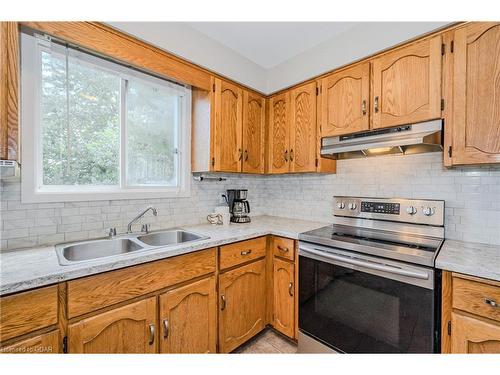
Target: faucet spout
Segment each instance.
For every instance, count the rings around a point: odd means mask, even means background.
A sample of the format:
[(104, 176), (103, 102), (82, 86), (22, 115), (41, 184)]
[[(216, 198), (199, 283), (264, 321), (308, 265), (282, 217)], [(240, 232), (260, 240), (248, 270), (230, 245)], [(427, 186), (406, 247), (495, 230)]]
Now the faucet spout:
[(150, 209), (155, 217), (156, 215), (157, 217), (158, 213), (157, 209), (151, 206), (149, 206), (143, 211), (139, 214), (133, 219), (128, 223), (127, 228), (127, 233), (132, 233), (132, 225), (145, 215)]

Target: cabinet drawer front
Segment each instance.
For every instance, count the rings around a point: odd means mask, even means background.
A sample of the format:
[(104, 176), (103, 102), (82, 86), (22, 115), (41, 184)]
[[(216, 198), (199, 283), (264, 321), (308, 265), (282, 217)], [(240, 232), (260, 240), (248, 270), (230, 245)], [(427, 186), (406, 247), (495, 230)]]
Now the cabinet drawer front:
[(54, 330), (54, 331), (20, 341), (8, 346), (0, 348), (0, 353), (19, 354), (56, 354), (60, 352), (59, 343), (59, 330)]
[(136, 297), (185, 281), (216, 271), (215, 248), (205, 250), (132, 267), (83, 278), (68, 282), (68, 314), (69, 318), (77, 316)]
[(266, 255), (266, 237), (260, 237), (255, 239), (240, 242), (220, 247), (220, 269), (226, 269), (233, 266), (244, 263), (251, 260), (257, 259)]
[(500, 321), (500, 287), (481, 283), (456, 277), (453, 277), (453, 308), (465, 311), (491, 319)]
[(292, 239), (281, 237), (273, 237), (272, 243), (273, 255), (288, 259), (293, 261), (295, 257), (294, 240)]
[(2, 341), (34, 331), (57, 323), (57, 296), (58, 286), (50, 286), (9, 296), (3, 297), (0, 300), (1, 309), (0, 320), (0, 336)]

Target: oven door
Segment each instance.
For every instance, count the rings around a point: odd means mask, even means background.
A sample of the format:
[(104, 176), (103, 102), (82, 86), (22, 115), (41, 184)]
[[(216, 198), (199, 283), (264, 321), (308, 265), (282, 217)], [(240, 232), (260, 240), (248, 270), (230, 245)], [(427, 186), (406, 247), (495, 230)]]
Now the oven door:
[(434, 273), (432, 269), (364, 255), (309, 243), (300, 242), (299, 261), (299, 327), (301, 332), (338, 351), (348, 353), (432, 353), (438, 351), (438, 339), (436, 306), (434, 288)]

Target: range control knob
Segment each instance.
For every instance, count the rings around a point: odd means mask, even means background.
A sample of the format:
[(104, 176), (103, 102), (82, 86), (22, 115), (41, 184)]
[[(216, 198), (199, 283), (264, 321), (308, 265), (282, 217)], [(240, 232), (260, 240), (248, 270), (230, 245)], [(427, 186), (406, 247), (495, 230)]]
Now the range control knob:
[(417, 213), (417, 209), (413, 206), (409, 206), (406, 208), (406, 212), (411, 215), (415, 215)]
[(424, 207), (423, 210), (423, 214), (426, 216), (431, 216), (433, 215), (435, 211), (434, 208), (428, 207)]
[(349, 206), (348, 206), (350, 210), (356, 210), (357, 206), (356, 203), (351, 203), (353, 202), (349, 203)]
[(343, 202), (339, 202), (338, 201), (337, 206), (339, 209), (344, 209), (345, 207), (345, 203)]

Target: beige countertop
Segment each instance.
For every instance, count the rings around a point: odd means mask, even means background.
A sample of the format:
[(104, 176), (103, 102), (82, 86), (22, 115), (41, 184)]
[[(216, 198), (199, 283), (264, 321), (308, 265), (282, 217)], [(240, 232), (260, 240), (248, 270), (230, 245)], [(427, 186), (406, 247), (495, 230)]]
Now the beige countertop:
[(57, 256), (54, 246), (11, 251), (0, 254), (0, 295), (8, 294), (108, 271), (197, 251), (208, 248), (270, 234), (280, 236), (297, 239), (299, 233), (311, 230), (327, 225), (326, 223), (267, 216), (252, 217), (252, 223), (238, 224), (232, 223), (228, 226), (215, 226), (208, 224), (181, 227), (211, 237), (206, 240), (136, 252), (123, 255), (76, 263), (71, 265), (60, 265)]

